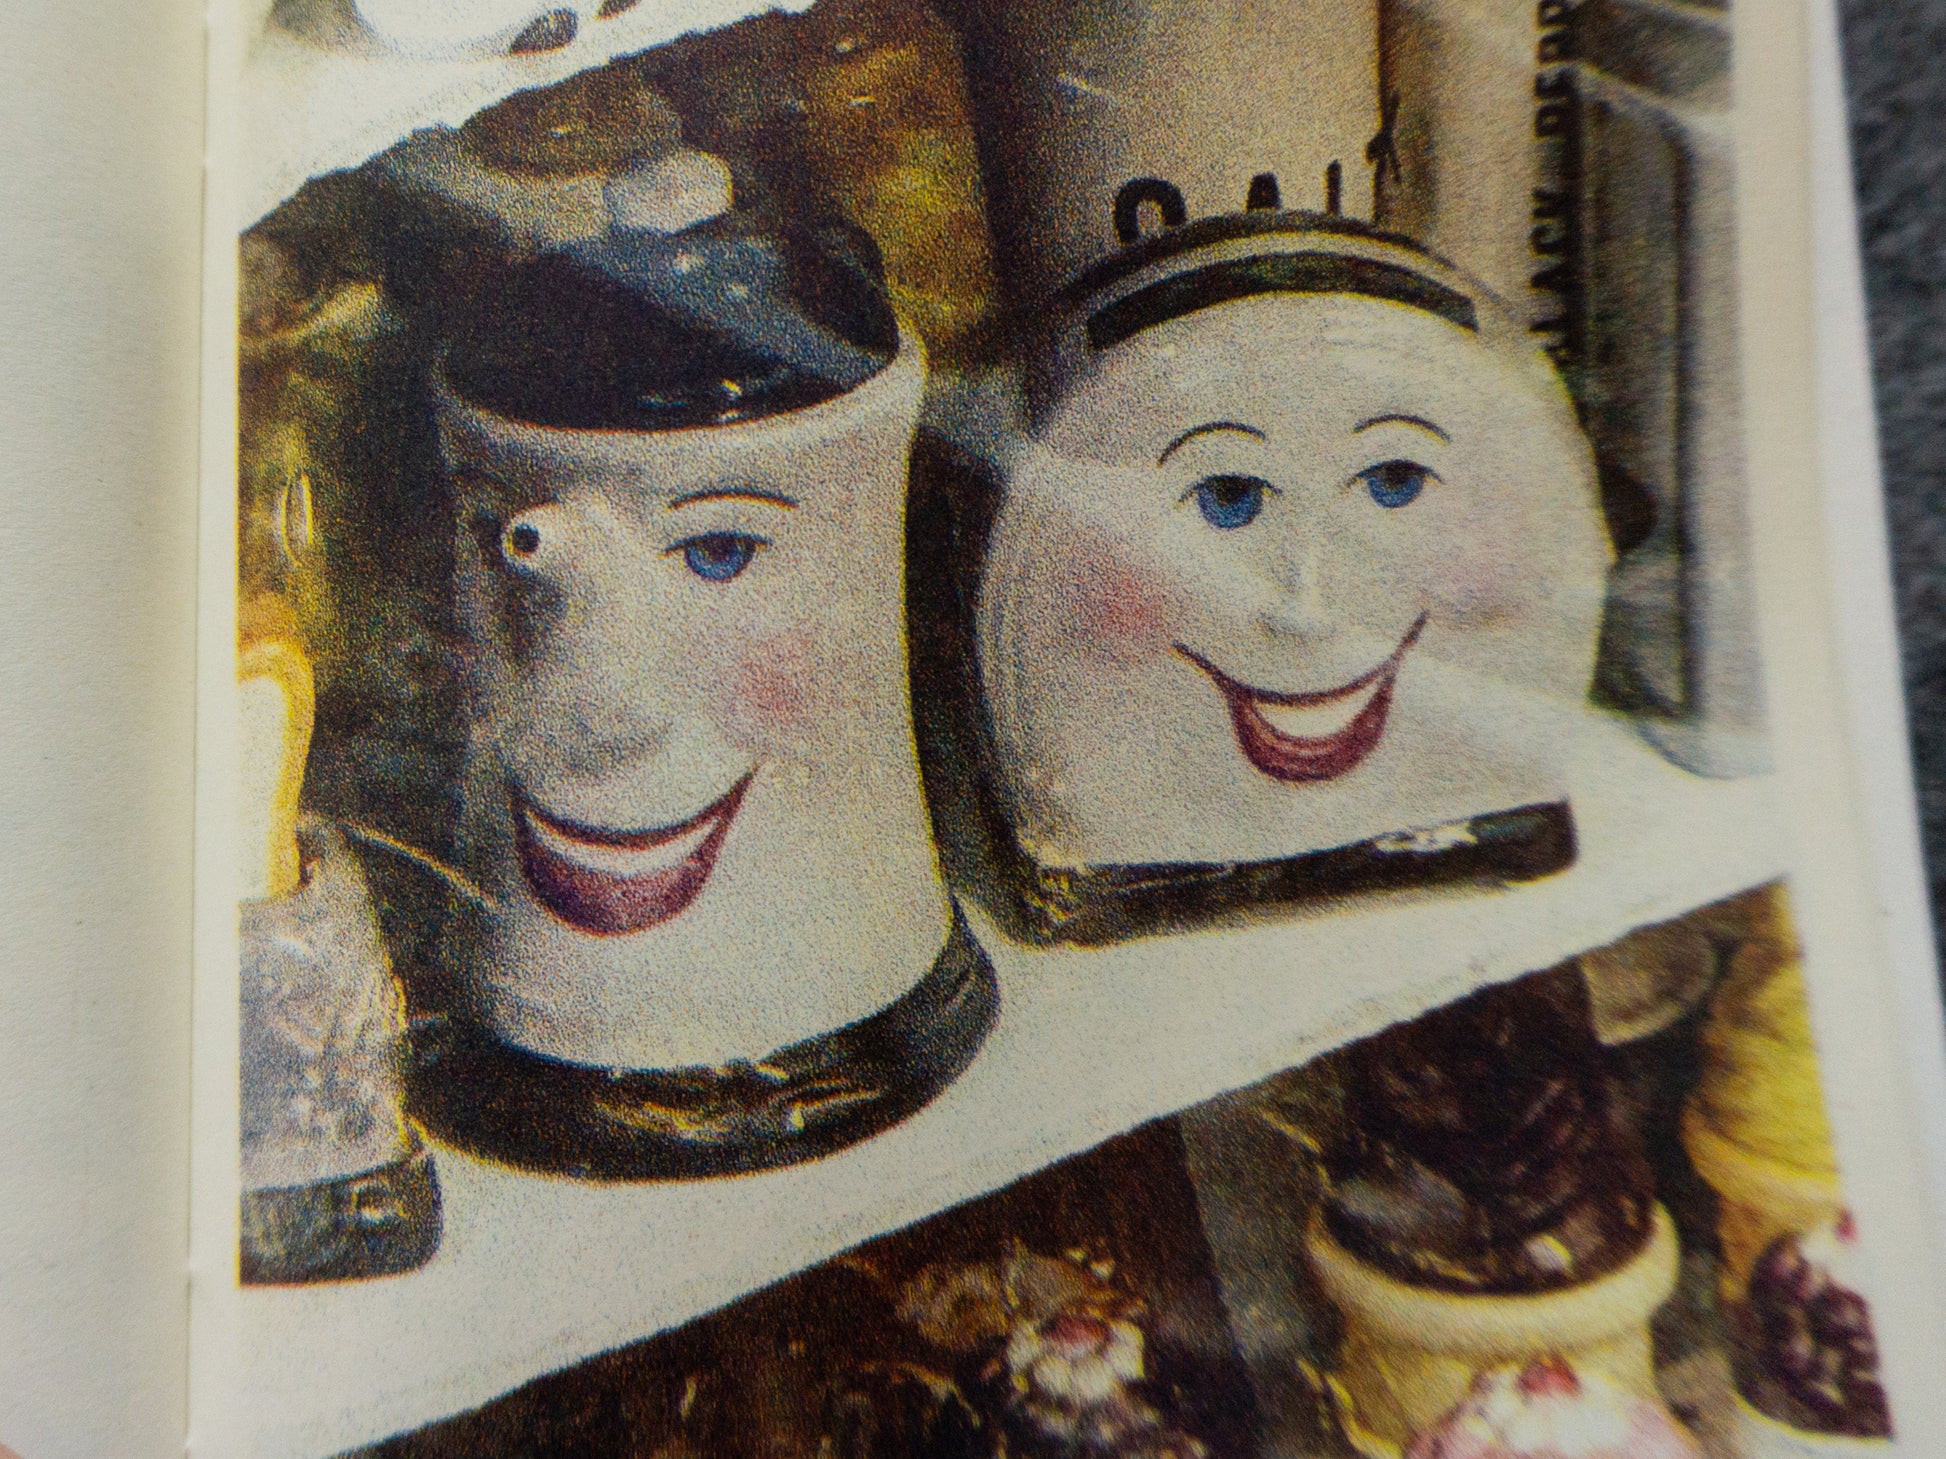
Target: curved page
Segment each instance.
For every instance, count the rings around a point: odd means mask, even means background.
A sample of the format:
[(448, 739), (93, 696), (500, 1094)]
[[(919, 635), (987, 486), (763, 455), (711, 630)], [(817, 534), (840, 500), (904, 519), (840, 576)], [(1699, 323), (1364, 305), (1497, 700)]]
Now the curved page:
[(1786, 5), (1245, 0), (836, 0), (748, 15), (658, 3), (282, 1), (219, 32), (207, 388), (194, 1446), (247, 1455), (1192, 1456), (1884, 1452), (1932, 1424), (1923, 1369), (1943, 1308), (1912, 1069), (1938, 1065), (1937, 1031), (1895, 1027), (1910, 981), (1879, 942), (1821, 538), (1797, 24)]

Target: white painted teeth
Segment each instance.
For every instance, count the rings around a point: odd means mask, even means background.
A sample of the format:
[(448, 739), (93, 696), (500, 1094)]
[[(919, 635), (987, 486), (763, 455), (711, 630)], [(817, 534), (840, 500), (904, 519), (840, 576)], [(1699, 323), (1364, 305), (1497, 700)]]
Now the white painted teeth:
[(664, 843), (641, 849), (602, 845), (570, 837), (548, 826), (530, 813), (526, 813), (528, 828), (542, 847), (552, 854), (581, 868), (617, 878), (633, 878), (673, 869), (694, 855), (718, 824), (721, 816), (712, 816), (691, 829)]
[(1307, 739), (1326, 739), (1343, 732), (1372, 701), (1381, 686), (1373, 684), (1345, 698), (1318, 705), (1282, 705), (1260, 700), (1254, 701), (1257, 711), (1272, 728), (1282, 735)]

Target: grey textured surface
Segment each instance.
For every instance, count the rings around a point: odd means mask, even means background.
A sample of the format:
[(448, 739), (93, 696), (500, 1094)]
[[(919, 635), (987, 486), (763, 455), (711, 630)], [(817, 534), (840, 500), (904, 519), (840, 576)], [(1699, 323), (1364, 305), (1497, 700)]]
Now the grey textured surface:
[(1935, 919), (1946, 926), (1946, 0), (1843, 0), (1841, 11), (1873, 357), (1911, 730)]

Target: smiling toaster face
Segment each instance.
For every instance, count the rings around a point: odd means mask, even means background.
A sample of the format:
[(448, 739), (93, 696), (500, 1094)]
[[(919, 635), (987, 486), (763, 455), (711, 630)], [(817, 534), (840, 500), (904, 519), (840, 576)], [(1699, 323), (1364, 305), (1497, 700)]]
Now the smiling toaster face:
[(1269, 860), (1562, 798), (1560, 723), (1587, 694), (1609, 554), (1588, 451), (1561, 385), (1541, 363), (1437, 312), (1363, 294), (1264, 292), (1171, 317), (1110, 343), (1070, 385), (1012, 467), (979, 602), (981, 663), (1002, 796), (1023, 849), (1048, 867)]

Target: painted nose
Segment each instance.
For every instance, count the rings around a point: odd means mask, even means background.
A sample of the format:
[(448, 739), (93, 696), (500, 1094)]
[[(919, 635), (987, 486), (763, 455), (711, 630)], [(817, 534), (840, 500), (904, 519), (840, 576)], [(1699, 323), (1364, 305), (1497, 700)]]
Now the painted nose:
[(1272, 593), (1258, 616), (1264, 629), (1275, 637), (1296, 638), (1318, 637), (1332, 632), (1337, 624), (1324, 599), (1319, 545), (1309, 542), (1294, 549), (1272, 574)]
[(572, 775), (595, 779), (659, 757), (669, 745), (671, 723), (638, 697), (623, 702), (603, 696), (591, 700), (574, 685), (556, 683), (558, 711), (550, 734), (562, 768)]
[(667, 750), (674, 732), (667, 661), (638, 613), (598, 598), (588, 602), (574, 601), (526, 666), (525, 698), (528, 728), (547, 741), (561, 768), (577, 776), (599, 777), (657, 757)]
[(588, 597), (598, 589), (599, 570), (590, 574), (591, 557), (600, 546), (585, 524), (559, 505), (542, 503), (498, 522), (488, 513), (475, 518), (478, 546), (490, 578), (497, 585), (493, 596), (509, 654), (515, 663), (532, 668), (561, 656), (561, 638), (576, 621), (588, 617)]
[(501, 527), (496, 547), (499, 566), (518, 584), (530, 588), (566, 589), (587, 556), (587, 532), (577, 530), (578, 524), (564, 508), (552, 503), (534, 506), (512, 516)]
[(613, 525), (550, 503), (517, 513), (503, 524), (498, 543), (500, 562), (511, 587), (516, 654), (524, 666), (525, 699), (565, 763), (580, 773), (599, 774), (661, 753), (671, 734), (667, 688), (667, 632), (656, 623), (657, 605), (642, 572), (644, 549)]

